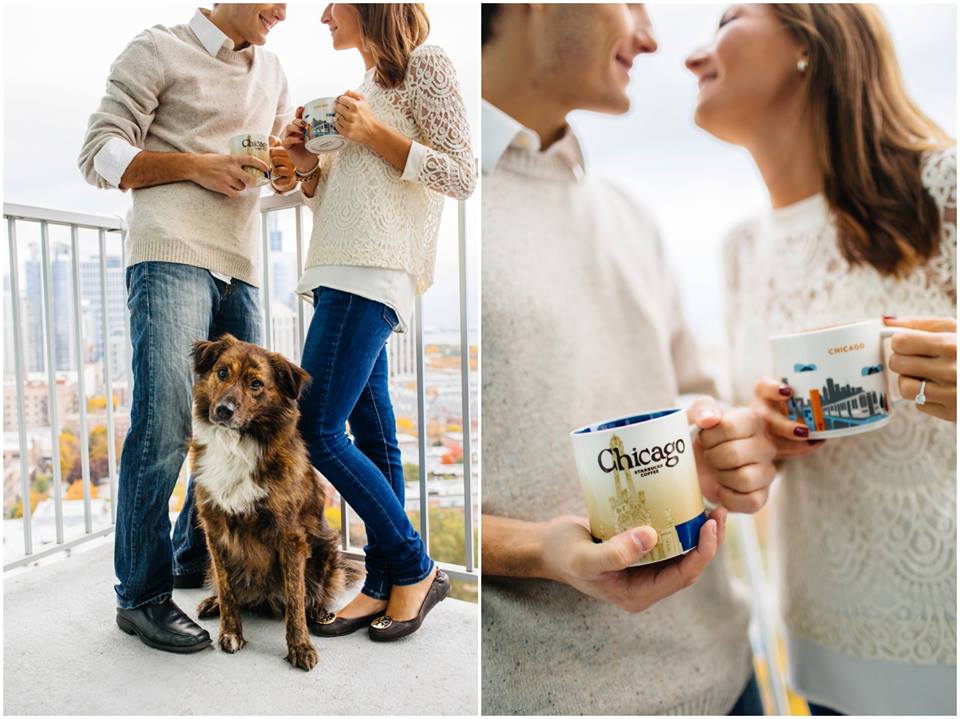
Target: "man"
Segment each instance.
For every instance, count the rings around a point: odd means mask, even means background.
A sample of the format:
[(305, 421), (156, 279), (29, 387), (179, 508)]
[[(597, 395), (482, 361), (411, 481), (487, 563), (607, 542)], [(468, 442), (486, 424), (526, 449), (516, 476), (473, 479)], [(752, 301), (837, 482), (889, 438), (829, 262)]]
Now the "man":
[(102, 101), (90, 120), (78, 163), (88, 183), (134, 191), (126, 244), (126, 278), (133, 350), (134, 390), (131, 425), (124, 444), (120, 469), (115, 550), (117, 625), (153, 648), (180, 653), (199, 651), (211, 644), (210, 635), (172, 602), (172, 587), (201, 586), (208, 559), (204, 539), (196, 524), (191, 485), (175, 530), (177, 549), (174, 561), (167, 505), (180, 471), (191, 434), (192, 342), (231, 333), (243, 341), (258, 342), (261, 336), (258, 242), (259, 191), (244, 167), (270, 168), (254, 157), (227, 154), (230, 138), (244, 133), (276, 133), (291, 116), (287, 108), (287, 81), (277, 58), (262, 48), (272, 27), (285, 18), (285, 4), (215, 4), (212, 10), (199, 9), (188, 24), (153, 27), (137, 35), (112, 65)]
[(639, 568), (629, 568), (656, 545), (657, 533), (650, 527), (636, 527), (600, 544), (593, 542), (583, 517), (583, 503), (567, 434), (586, 423), (680, 404), (679, 393), (715, 394), (713, 383), (701, 369), (654, 222), (621, 190), (586, 173), (578, 143), (565, 119), (576, 108), (621, 115), (630, 108), (626, 88), (634, 58), (658, 48), (646, 12), (641, 5), (484, 4), (483, 9), (483, 259), (483, 530), (483, 714), (694, 714), (763, 713), (751, 667), (747, 604), (735, 595), (721, 556), (714, 559), (724, 535), (725, 510), (754, 512), (765, 503), (777, 448), (766, 436), (761, 418), (750, 409), (725, 409), (708, 396), (691, 403), (687, 418), (701, 428), (696, 451), (703, 495), (721, 504), (702, 528), (698, 547), (681, 559)]

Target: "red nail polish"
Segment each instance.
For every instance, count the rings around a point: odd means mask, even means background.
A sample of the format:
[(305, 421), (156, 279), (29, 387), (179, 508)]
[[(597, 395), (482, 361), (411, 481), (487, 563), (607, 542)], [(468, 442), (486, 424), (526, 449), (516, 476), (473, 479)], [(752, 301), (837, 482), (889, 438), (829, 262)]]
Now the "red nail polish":
[(896, 319), (896, 315), (890, 314), (885, 314), (882, 316), (884, 320), (895, 319)]
[(793, 432), (796, 437), (803, 438), (808, 438), (810, 430), (806, 427), (801, 427), (799, 426), (794, 428)]
[(779, 394), (783, 396), (790, 396), (792, 393), (792, 389), (788, 386), (782, 386), (778, 388)]

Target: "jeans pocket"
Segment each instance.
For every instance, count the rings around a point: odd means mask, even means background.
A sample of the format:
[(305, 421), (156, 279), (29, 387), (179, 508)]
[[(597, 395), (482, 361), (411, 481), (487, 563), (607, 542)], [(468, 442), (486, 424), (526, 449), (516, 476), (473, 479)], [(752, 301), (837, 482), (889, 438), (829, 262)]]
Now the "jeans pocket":
[(395, 331), (399, 325), (399, 319), (394, 309), (388, 306), (384, 305), (383, 312), (383, 318), (392, 331)]

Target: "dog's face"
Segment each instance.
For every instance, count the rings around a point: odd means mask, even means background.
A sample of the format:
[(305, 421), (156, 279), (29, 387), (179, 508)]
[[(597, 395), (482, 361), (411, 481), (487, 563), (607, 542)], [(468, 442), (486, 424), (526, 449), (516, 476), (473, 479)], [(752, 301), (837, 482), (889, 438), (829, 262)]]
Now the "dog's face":
[(281, 355), (239, 340), (228, 334), (214, 341), (196, 341), (192, 353), (196, 375), (194, 390), (195, 414), (198, 419), (246, 434), (269, 434), (271, 429), (295, 416), (298, 398), (310, 375)]

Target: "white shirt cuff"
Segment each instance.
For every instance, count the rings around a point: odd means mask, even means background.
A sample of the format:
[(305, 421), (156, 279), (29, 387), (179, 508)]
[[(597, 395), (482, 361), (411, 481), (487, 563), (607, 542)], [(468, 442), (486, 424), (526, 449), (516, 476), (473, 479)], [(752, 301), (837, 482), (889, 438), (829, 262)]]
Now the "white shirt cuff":
[(135, 147), (125, 140), (118, 137), (112, 137), (103, 146), (94, 158), (94, 167), (97, 173), (107, 182), (114, 187), (119, 188), (123, 174), (136, 155), (142, 152), (140, 148)]
[(413, 140), (410, 148), (404, 169), (400, 179), (404, 181), (416, 182), (418, 178), (425, 158), (428, 150), (425, 146)]

